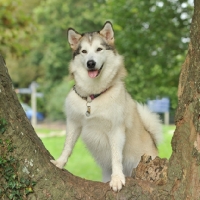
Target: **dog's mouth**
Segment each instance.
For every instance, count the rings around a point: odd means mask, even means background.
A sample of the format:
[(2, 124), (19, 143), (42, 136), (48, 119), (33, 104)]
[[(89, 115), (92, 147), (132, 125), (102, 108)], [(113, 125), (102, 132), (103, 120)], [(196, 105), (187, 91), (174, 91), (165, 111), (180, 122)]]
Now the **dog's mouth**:
[(94, 78), (98, 77), (103, 67), (103, 64), (99, 70), (94, 69), (93, 71), (93, 69), (88, 71), (88, 74), (90, 78)]

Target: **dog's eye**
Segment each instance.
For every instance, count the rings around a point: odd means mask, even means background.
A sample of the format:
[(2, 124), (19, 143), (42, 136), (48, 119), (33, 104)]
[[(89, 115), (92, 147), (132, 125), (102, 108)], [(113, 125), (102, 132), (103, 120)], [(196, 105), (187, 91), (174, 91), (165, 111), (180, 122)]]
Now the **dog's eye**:
[(97, 48), (97, 50), (98, 52), (104, 50), (101, 48)]
[(82, 54), (83, 52), (84, 54), (88, 52), (86, 50), (82, 50)]

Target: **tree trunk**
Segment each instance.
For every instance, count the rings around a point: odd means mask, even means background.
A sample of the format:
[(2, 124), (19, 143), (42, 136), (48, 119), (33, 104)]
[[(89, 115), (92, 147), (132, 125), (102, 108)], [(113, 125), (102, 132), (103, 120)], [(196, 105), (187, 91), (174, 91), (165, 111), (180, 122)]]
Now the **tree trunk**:
[(6, 67), (3, 58), (0, 56), (0, 199), (34, 199), (43, 200), (50, 199), (55, 200), (78, 199), (139, 199), (143, 200), (154, 199), (172, 199), (176, 200), (181, 199), (196, 200), (200, 200), (200, 115), (200, 17), (200, 0), (195, 0), (194, 14), (191, 27), (191, 40), (187, 56), (185, 62), (182, 67), (182, 71), (180, 77), (178, 95), (179, 101), (176, 116), (176, 130), (172, 142), (173, 153), (169, 161), (157, 158), (153, 161), (149, 161), (148, 157), (144, 157), (139, 165), (133, 174), (133, 178), (126, 178), (126, 186), (118, 193), (113, 192), (109, 187), (108, 183), (93, 182), (76, 177), (65, 170), (60, 170), (50, 163), (51, 156), (35, 133), (22, 108), (18, 100), (14, 90)]

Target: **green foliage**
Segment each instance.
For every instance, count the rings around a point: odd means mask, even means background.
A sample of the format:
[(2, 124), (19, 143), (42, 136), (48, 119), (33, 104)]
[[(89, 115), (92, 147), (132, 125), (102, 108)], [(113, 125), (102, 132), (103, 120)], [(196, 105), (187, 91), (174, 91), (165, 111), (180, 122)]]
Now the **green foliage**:
[(27, 50), (27, 45), (25, 44), (25, 40), (27, 40), (27, 37), (30, 33), (32, 28), (31, 27), (31, 19), (25, 12), (21, 12), (20, 5), (21, 7), (22, 0), (14, 0), (16, 1), (10, 0), (1, 0), (0, 3), (0, 52), (5, 55), (9, 52), (14, 53), (18, 55), (23, 54), (23, 52)]
[(70, 81), (66, 79), (64, 79), (64, 81), (59, 84), (58, 85), (53, 87), (48, 93), (45, 98), (46, 98), (47, 105), (46, 103), (46, 109), (48, 117), (54, 120), (66, 119), (64, 112), (64, 104), (66, 97), (68, 93), (72, 87), (74, 83), (73, 81)]
[[(1, 199), (20, 200), (25, 199), (28, 194), (33, 192), (33, 186), (36, 184), (28, 178), (19, 177), (18, 174), (19, 162), (16, 158), (12, 156), (12, 152), (13, 153), (15, 148), (13, 144), (12, 140), (4, 139), (0, 139), (0, 153), (1, 151), (0, 158), (0, 197)], [(4, 133), (6, 129), (6, 122), (4, 119), (0, 119), (0, 133)]]
[[(71, 58), (71, 52), (67, 40), (67, 28), (72, 27), (81, 33), (87, 31), (100, 30), (106, 20), (111, 20), (114, 24), (116, 47), (120, 53), (124, 55), (126, 67), (129, 73), (126, 81), (127, 89), (135, 99), (141, 102), (145, 102), (147, 98), (155, 99), (153, 98), (168, 96), (171, 101), (171, 108), (174, 109), (177, 104), (177, 96), (178, 78), (183, 61), (186, 54), (189, 38), (189, 29), (192, 12), (192, 6), (188, 4), (188, 0), (173, 1), (169, 0), (151, 0), (147, 1), (133, 0), (121, 0), (117, 1), (111, 0), (107, 1), (103, 0), (94, 1), (82, 0), (48, 0), (44, 1), (34, 0), (27, 1), (23, 0), (10, 1), (12, 0), (3, 0), (0, 4), (0, 37), (0, 50), (6, 46), (12, 53), (12, 49), (18, 49), (25, 56), (16, 60), (8, 56), (13, 62), (8, 62), (8, 66), (13, 66), (10, 71), (14, 84), (20, 87), (27, 87), (33, 80), (39, 82), (43, 87), (45, 96), (49, 97), (52, 90), (56, 91), (56, 87), (60, 87), (65, 78), (68, 74), (68, 65)], [(20, 2), (24, 3), (20, 9), (18, 5)], [(16, 48), (15, 45), (22, 46)], [(29, 36), (30, 40), (26, 40)], [(14, 30), (17, 33), (13, 34)]]
[(114, 24), (117, 46), (119, 50), (125, 57), (125, 63), (129, 74), (126, 81), (128, 90), (135, 99), (143, 102), (148, 98), (153, 98), (167, 96), (171, 98), (171, 105), (174, 109), (177, 104), (176, 96), (177, 90), (179, 73), (187, 50), (189, 34), (189, 27), (191, 18), (192, 10), (187, 0), (177, 1), (164, 0), (160, 1), (155, 0), (145, 1), (137, 1), (130, 0), (126, 1), (122, 0), (116, 1), (113, 0), (109, 1), (110, 7), (110, 11), (113, 15)]
[(27, 2), (26, 0), (1, 0), (0, 3), (0, 52), (5, 58), (14, 86), (19, 87), (27, 87), (34, 80), (38, 79), (42, 74), (42, 70), (41, 66), (35, 65), (31, 58), (33, 53), (35, 53), (34, 49), (35, 45), (34, 40), (36, 40), (35, 34), (37, 30), (37, 25), (34, 20), (33, 12), (33, 8), (37, 5), (39, 0), (31, 0)]
[(3, 134), (5, 132), (7, 123), (5, 119), (1, 118), (0, 121), (0, 134)]
[(19, 178), (17, 174), (18, 162), (14, 157), (10, 157), (0, 156), (0, 169), (1, 181), (3, 178), (3, 180), (0, 184), (0, 196), (3, 200), (4, 199), (7, 197), (8, 199), (17, 200), (21, 200), (25, 198), (28, 194), (33, 192), (33, 186), (36, 184), (33, 182), (30, 181), (32, 180), (21, 178)]

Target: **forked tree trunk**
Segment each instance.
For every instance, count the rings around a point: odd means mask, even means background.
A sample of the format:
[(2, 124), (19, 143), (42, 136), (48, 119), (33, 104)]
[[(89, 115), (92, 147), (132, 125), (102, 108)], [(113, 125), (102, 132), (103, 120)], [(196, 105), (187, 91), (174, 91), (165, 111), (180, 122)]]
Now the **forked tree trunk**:
[[(2, 57), (0, 57), (0, 199), (35, 199), (42, 200), (51, 199), (55, 200), (78, 199), (137, 199), (146, 200), (151, 199), (196, 200), (200, 200), (200, 99), (200, 1), (196, 0), (195, 5), (194, 14), (191, 27), (191, 41), (189, 47), (188, 54), (182, 68), (179, 84), (179, 90), (178, 95), (179, 99), (178, 108), (176, 114), (176, 130), (172, 142), (173, 152), (168, 164), (165, 160), (156, 159), (153, 163), (144, 158), (142, 163), (140, 163), (135, 173), (135, 178), (127, 178), (125, 187), (118, 193), (113, 192), (107, 184), (85, 180), (74, 176), (65, 170), (60, 170), (50, 163), (51, 156), (35, 133), (35, 132), (25, 115), (16, 96), (14, 89), (6, 67)], [(159, 179), (154, 177), (160, 176)], [(162, 172), (159, 171), (163, 168)]]

